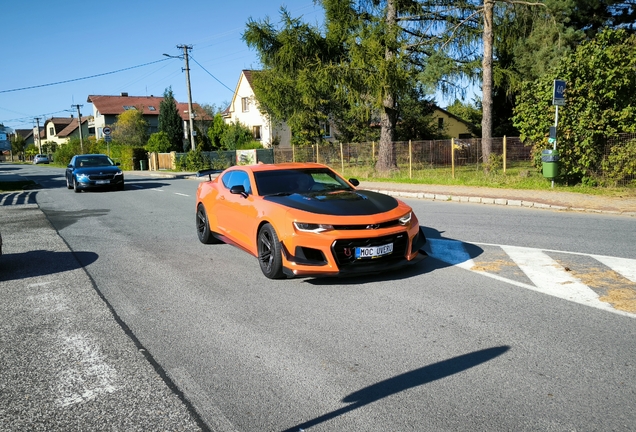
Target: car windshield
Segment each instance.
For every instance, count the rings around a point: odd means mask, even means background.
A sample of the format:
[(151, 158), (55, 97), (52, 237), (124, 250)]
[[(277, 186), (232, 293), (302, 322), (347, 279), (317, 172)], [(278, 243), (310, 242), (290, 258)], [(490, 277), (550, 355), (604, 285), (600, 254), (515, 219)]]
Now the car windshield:
[(93, 167), (110, 166), (115, 165), (111, 159), (106, 156), (94, 156), (92, 157), (88, 157), (78, 158), (76, 162), (76, 166), (81, 167)]
[(254, 173), (255, 180), (259, 195), (281, 195), (297, 193), (320, 193), (338, 191), (348, 191), (352, 188), (331, 170), (323, 168), (316, 168), (314, 169), (297, 169), (266, 171), (258, 171)]

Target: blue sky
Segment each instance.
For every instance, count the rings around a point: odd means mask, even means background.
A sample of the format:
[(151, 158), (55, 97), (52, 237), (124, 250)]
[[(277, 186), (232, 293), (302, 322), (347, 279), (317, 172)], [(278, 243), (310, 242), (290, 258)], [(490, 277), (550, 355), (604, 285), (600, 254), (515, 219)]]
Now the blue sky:
[(259, 68), (257, 54), (246, 46), (241, 37), (249, 18), (259, 20), (269, 17), (272, 22), (279, 23), (281, 5), (295, 17), (302, 16), (305, 22), (322, 23), (323, 10), (311, 0), (262, 0), (212, 1), (190, 0), (186, 2), (159, 0), (154, 1), (114, 0), (104, 3), (73, 0), (54, 2), (39, 0), (6, 1), (2, 8), (3, 65), (0, 69), (0, 123), (15, 129), (27, 129), (35, 126), (35, 117), (40, 117), (40, 126), (48, 118), (76, 115), (75, 104), (81, 104), (81, 115), (91, 115), (93, 107), (87, 100), (88, 95), (119, 95), (122, 91), (135, 96), (162, 96), (166, 88), (171, 87), (178, 102), (188, 102), (183, 60), (164, 57), (163, 53), (177, 56), (183, 54), (177, 45), (191, 45), (190, 76), (193, 102), (224, 107), (230, 100), (242, 69)]

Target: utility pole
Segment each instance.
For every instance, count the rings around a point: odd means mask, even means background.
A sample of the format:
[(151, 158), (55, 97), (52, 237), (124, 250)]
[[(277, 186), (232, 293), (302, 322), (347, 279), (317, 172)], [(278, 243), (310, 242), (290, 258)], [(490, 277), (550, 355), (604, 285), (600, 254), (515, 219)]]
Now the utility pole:
[(42, 154), (41, 153), (41, 146), (40, 131), (39, 122), (40, 118), (35, 118), (37, 126), (37, 137), (38, 149), (38, 153)]
[(83, 139), (82, 126), (80, 108), (84, 105), (75, 104), (77, 105), (71, 105), (77, 108), (78, 116), (79, 133), (80, 141), (81, 151), (82, 155), (84, 153), (83, 148)]
[(184, 45), (180, 45), (176, 48), (183, 49), (184, 53), (185, 67), (186, 77), (186, 81), (188, 96), (188, 107), (189, 125), (189, 129), (190, 141), (192, 150), (195, 150), (196, 146), (194, 139), (194, 133), (193, 122), (194, 114), (192, 106), (191, 87), (190, 83), (189, 66), (188, 51), (192, 49), (192, 46)]

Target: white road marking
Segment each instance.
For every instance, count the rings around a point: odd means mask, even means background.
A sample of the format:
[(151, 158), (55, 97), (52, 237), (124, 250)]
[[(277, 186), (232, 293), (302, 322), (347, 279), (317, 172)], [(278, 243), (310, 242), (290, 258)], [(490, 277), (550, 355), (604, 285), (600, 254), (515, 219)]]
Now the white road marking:
[(191, 195), (180, 193), (175, 193), (175, 194), (181, 196), (188, 197)]
[[(567, 271), (559, 264), (544, 252), (551, 252), (591, 257), (630, 280), (636, 282), (636, 260), (574, 252), (529, 248), (477, 242), (469, 243), (454, 240), (436, 239), (427, 239), (430, 249), (430, 256), (447, 263), (493, 279), (570, 301), (608, 311), (621, 315), (636, 318), (635, 314), (615, 309), (608, 303), (600, 301), (597, 293)], [(532, 281), (533, 285), (509, 279), (496, 274), (473, 269), (474, 263), (465, 246), (467, 244), (500, 247), (510, 258), (526, 275)]]
[(538, 291), (561, 298), (579, 303), (591, 305), (600, 304), (610, 306), (598, 300), (599, 296), (590, 288), (565, 270), (561, 265), (542, 251), (536, 249), (508, 246), (501, 247), (515, 263), (528, 277), (535, 285)]
[(623, 258), (605, 256), (597, 255), (591, 255), (592, 257), (626, 278), (633, 282), (636, 282), (636, 260)]

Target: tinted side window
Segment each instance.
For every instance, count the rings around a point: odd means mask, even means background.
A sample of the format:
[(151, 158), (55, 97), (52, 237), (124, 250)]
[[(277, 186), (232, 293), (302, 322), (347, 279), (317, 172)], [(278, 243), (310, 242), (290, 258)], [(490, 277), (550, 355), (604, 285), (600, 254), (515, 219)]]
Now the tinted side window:
[(247, 193), (251, 193), (251, 187), (248, 174), (243, 171), (232, 171), (225, 174), (222, 179), (223, 185), (230, 190), (233, 186), (242, 185)]

